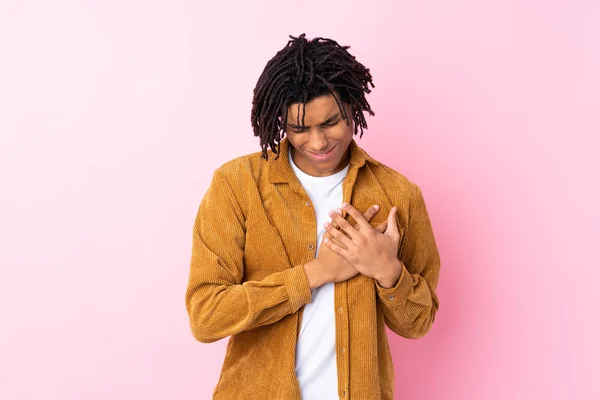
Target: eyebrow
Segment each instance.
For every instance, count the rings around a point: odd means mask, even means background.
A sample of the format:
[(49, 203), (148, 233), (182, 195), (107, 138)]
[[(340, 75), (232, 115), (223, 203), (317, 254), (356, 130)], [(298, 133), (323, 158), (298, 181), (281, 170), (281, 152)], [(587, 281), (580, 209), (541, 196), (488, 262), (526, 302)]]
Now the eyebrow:
[[(337, 113), (330, 117), (328, 119), (321, 123), (322, 124), (320, 125), (329, 123), (338, 118), (340, 114), (338, 111)], [(288, 126), (295, 129), (308, 128), (305, 126), (293, 124), (288, 122)]]

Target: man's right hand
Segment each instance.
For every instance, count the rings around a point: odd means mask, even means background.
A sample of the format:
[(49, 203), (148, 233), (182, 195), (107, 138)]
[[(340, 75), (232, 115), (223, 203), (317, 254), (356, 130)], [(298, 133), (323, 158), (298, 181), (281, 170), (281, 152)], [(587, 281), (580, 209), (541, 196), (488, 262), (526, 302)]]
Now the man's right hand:
[[(347, 280), (358, 274), (358, 272), (351, 263), (346, 260), (345, 258), (334, 252), (321, 242), (317, 258), (304, 265), (311, 289), (318, 287), (331, 282), (339, 282)], [(373, 205), (363, 214), (366, 220), (370, 221), (374, 215), (379, 211)], [(323, 239), (327, 238), (340, 246), (346, 247), (327, 232), (324, 232)], [(374, 229), (382, 233), (386, 230), (387, 224), (387, 219)], [(337, 224), (333, 223), (334, 227), (338, 228)], [(340, 208), (336, 212), (341, 213)], [(359, 229), (356, 224), (354, 226)]]

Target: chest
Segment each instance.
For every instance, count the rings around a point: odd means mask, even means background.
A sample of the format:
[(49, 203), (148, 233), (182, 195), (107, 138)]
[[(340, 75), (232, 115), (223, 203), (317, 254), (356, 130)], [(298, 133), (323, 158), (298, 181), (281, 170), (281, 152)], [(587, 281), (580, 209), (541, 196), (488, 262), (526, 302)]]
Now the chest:
[[(246, 234), (244, 254), (244, 280), (260, 280), (274, 272), (282, 271), (299, 264), (308, 262), (314, 258), (322, 230), (323, 214), (327, 212), (332, 201), (339, 205), (342, 201), (348, 202), (363, 214), (371, 205), (378, 204), (381, 208), (370, 221), (370, 226), (375, 227), (385, 221), (391, 208), (398, 202), (391, 198), (381, 186), (371, 184), (365, 185), (351, 176), (343, 182), (338, 192), (333, 191), (329, 196), (319, 196), (320, 200), (312, 193), (301, 186), (297, 187), (287, 184), (268, 185), (262, 188), (253, 196), (248, 199), (248, 215), (246, 223)], [(346, 219), (354, 226), (355, 220), (347, 214)], [(402, 216), (397, 214), (397, 220), (402, 221)], [(399, 228), (402, 235), (401, 223)]]

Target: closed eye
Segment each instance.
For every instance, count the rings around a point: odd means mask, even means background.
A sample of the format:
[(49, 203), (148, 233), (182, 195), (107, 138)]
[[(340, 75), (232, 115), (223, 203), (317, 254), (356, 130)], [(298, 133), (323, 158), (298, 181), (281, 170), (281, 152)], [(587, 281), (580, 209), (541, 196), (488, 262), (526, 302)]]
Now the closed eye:
[[(340, 119), (329, 122), (326, 122), (321, 125), (323, 127), (331, 127), (336, 125), (341, 119)], [(307, 128), (297, 127), (293, 126), (289, 126), (291, 127), (293, 132), (296, 133), (301, 133), (307, 130)]]

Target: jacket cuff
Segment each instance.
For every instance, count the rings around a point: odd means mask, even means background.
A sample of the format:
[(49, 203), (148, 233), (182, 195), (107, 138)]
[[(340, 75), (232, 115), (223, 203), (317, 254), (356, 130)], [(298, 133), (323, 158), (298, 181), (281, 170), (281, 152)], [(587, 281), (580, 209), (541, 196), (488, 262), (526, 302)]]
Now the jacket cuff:
[(289, 296), (289, 301), (292, 307), (292, 312), (296, 312), (300, 307), (312, 301), (312, 294), (306, 273), (304, 268), (304, 264), (300, 264), (283, 272), (283, 280)]
[(404, 264), (400, 261), (402, 268), (399, 278), (395, 286), (389, 288), (385, 288), (380, 285), (376, 279), (375, 282), (379, 298), (391, 309), (396, 309), (402, 305), (408, 297), (411, 292), (413, 284), (412, 277)]

